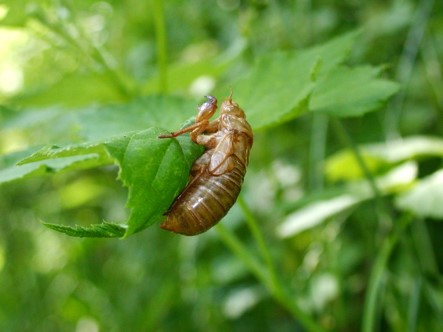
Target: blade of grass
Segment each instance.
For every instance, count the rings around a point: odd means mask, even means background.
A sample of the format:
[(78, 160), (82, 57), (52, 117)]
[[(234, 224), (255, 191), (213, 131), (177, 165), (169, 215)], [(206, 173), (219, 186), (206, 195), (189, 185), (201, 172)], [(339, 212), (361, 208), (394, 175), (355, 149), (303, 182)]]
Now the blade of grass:
[(398, 221), (395, 225), (396, 226), (395, 230), (386, 236), (376, 257), (372, 269), (365, 298), (362, 325), (362, 332), (370, 332), (375, 331), (375, 323), (377, 320), (377, 311), (380, 306), (379, 300), (384, 279), (387, 268), (387, 264), (393, 249), (397, 243), (399, 236), (403, 231), (405, 227), (409, 224), (411, 220), (410, 216), (405, 216), (403, 219)]
[(414, 285), (410, 299), (409, 303), (408, 318), (408, 332), (412, 332), (416, 331), (417, 325), (417, 321), (420, 303), (420, 298), (422, 291), (422, 281), (421, 277), (420, 277), (415, 280)]
[(401, 116), (404, 102), (408, 92), (407, 86), (411, 79), (421, 45), (430, 16), (431, 16), (434, 3), (434, 0), (421, 0), (418, 7), (403, 48), (396, 70), (396, 81), (405, 86), (393, 99), (386, 113), (385, 120), (385, 133), (387, 138), (392, 139), (399, 137), (399, 120)]

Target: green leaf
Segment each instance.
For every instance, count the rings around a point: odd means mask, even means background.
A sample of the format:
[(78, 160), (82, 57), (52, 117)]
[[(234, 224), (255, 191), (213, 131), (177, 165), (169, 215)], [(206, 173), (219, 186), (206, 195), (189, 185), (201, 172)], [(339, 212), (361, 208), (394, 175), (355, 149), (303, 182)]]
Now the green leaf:
[[(23, 158), (23, 153), (3, 165), (7, 166), (0, 171), (0, 183), (30, 177), (83, 169), (116, 163), (120, 168), (119, 178), (128, 189), (129, 194), (127, 206), (131, 211), (125, 226), (125, 237), (163, 219), (163, 215), (174, 199), (187, 183), (190, 168), (197, 157), (203, 152), (203, 148), (193, 143), (187, 135), (174, 139), (158, 139), (158, 135), (168, 130), (153, 128), (141, 131), (136, 130), (151, 124), (162, 124), (171, 130), (179, 129), (181, 119), (195, 114), (195, 103), (178, 98), (153, 96), (136, 100), (128, 105), (100, 106), (83, 109), (76, 115), (70, 112), (65, 114), (82, 128), (79, 133), (90, 141), (82, 144), (45, 147), (24, 158), (16, 165), (19, 156)], [(79, 226), (60, 226), (59, 230), (78, 236), (109, 236), (105, 228), (95, 227), (91, 228)], [(24, 129), (33, 124), (27, 118), (34, 118), (32, 111), (21, 119), (15, 119), (23, 123)], [(61, 113), (55, 116), (52, 111), (48, 109), (49, 119), (64, 117)], [(164, 112), (170, 109), (174, 112)], [(38, 112), (34, 112), (38, 119)]]
[(43, 225), (51, 229), (68, 235), (74, 237), (83, 237), (106, 238), (111, 238), (120, 237), (124, 236), (127, 228), (125, 225), (102, 222), (104, 223), (92, 225), (88, 227), (77, 226), (68, 226), (49, 223), (43, 223)]
[(84, 143), (86, 144), (71, 145), (64, 147), (60, 147), (55, 145), (51, 146), (44, 147), (34, 153), (30, 156), (23, 159), (17, 165), (22, 165), (32, 163), (39, 161), (43, 161), (52, 160), (70, 157), (77, 157), (86, 156), (85, 159), (88, 159), (88, 155), (95, 155), (97, 160), (96, 166), (104, 165), (112, 163), (112, 161), (103, 145), (100, 143)]
[(87, 140), (98, 141), (127, 132), (145, 129), (151, 127), (164, 127), (170, 130), (176, 130), (187, 118), (194, 117), (197, 113), (197, 103), (191, 100), (178, 97), (168, 96), (154, 96), (156, 95), (136, 99), (126, 104), (107, 105), (97, 106), (81, 109), (80, 112), (76, 112), (76, 120), (78, 124), (80, 136)]
[(380, 73), (380, 69), (367, 66), (363, 66), (352, 68), (340, 66), (320, 78), (311, 97), (309, 107), (313, 111), (327, 113), (338, 117), (355, 116), (359, 116), (379, 108), (385, 100), (396, 92), (399, 88), (398, 84), (385, 80), (377, 78)]
[(307, 101), (314, 88), (317, 77), (319, 71), (328, 71), (338, 64), (344, 61), (356, 37), (356, 33), (351, 33), (335, 39), (322, 45), (299, 51), (284, 53), (276, 53), (260, 57), (250, 72), (237, 80), (233, 84), (235, 99), (245, 111), (249, 121), (254, 130), (258, 130), (274, 126), (289, 121), (308, 110)]
[(54, 159), (41, 160), (20, 165), (14, 165), (0, 170), (0, 184), (27, 178), (74, 170), (86, 169), (103, 165), (103, 160), (97, 153), (87, 153), (80, 155), (76, 155)]
[(254, 130), (259, 130), (282, 124), (293, 119), (309, 110), (325, 112), (338, 116), (354, 116), (361, 115), (378, 107), (398, 89), (398, 85), (389, 81), (376, 78), (380, 73), (380, 69), (364, 66), (353, 68), (346, 67), (341, 64), (346, 58), (359, 33), (355, 32), (340, 37), (318, 46), (303, 50), (284, 53), (274, 53), (260, 57), (251, 70), (233, 83), (235, 99), (245, 111), (249, 121)]
[(402, 210), (408, 211), (413, 213), (417, 216), (424, 218), (430, 218), (443, 219), (443, 169), (440, 170), (418, 182), (411, 190), (398, 197), (395, 202), (397, 207)]
[(298, 55), (294, 53), (279, 53), (261, 58), (255, 65), (253, 70), (248, 75), (243, 77), (234, 83), (235, 99), (245, 111), (249, 122), (254, 130), (258, 130), (277, 125), (290, 120), (307, 110), (306, 106), (306, 102), (314, 86), (314, 82), (311, 79), (311, 73), (317, 62), (316, 58), (310, 58), (304, 54)]
[(159, 139), (158, 136), (165, 131), (156, 128), (152, 128), (131, 136), (123, 137), (118, 140), (114, 140), (105, 144), (109, 152), (119, 163), (120, 169), (119, 177), (129, 189), (129, 195), (127, 206), (131, 209), (126, 236), (130, 235), (156, 222), (160, 221), (174, 199), (187, 183), (190, 167), (177, 140), (173, 139)]
[[(146, 130), (133, 132), (123, 135), (113, 137), (102, 143), (73, 145), (64, 147), (51, 146), (43, 148), (21, 161), (20, 166), (13, 166), (0, 172), (0, 182), (5, 182), (19, 178), (60, 172), (68, 170), (75, 170), (115, 163), (120, 167), (119, 178), (128, 189), (129, 194), (126, 206), (130, 209), (130, 215), (124, 227), (125, 231), (124, 236), (128, 236), (160, 221), (174, 199), (186, 185), (191, 167), (194, 161), (202, 152), (202, 147), (192, 143), (189, 137), (183, 137), (179, 139), (161, 139), (157, 137), (166, 131), (158, 128), (151, 128)], [(90, 236), (110, 237), (121, 236), (121, 226), (112, 226), (119, 228), (112, 234), (109, 224), (105, 223), (101, 226), (94, 225), (90, 227), (74, 226), (47, 226), (70, 235), (85, 237)]]
[[(107, 151), (102, 144), (82, 144), (73, 146), (61, 147), (55, 146), (45, 147), (35, 152), (29, 156), (19, 160), (17, 156), (23, 157), (24, 152), (18, 152), (9, 157), (12, 160), (5, 162), (5, 167), (0, 170), (0, 184), (32, 177), (47, 175), (69, 171), (87, 169), (104, 165), (112, 164), (113, 162)], [(24, 151), (33, 151), (33, 148)]]
[(197, 112), (197, 102), (184, 98), (169, 96), (153, 96), (135, 99), (125, 104), (115, 104), (97, 105), (68, 110), (61, 107), (54, 107), (24, 110), (15, 112), (16, 116), (10, 116), (8, 120), (0, 124), (0, 129), (4, 131), (14, 130), (27, 137), (35, 144), (46, 144), (53, 142), (76, 143), (80, 140), (92, 143), (96, 143), (127, 132), (142, 130), (151, 127), (164, 127), (175, 131), (187, 119), (195, 116)]

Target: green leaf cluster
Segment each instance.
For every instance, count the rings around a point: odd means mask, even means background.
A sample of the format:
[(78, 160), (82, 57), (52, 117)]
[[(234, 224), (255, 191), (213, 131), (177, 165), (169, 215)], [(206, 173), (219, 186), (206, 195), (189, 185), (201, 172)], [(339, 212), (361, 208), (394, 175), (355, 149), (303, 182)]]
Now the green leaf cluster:
[[(166, 96), (152, 96), (126, 104), (90, 107), (53, 115), (52, 125), (67, 121), (67, 117), (75, 121), (67, 130), (85, 143), (66, 144), (61, 147), (46, 147), (14, 166), (10, 166), (0, 171), (0, 181), (7, 182), (28, 177), (92, 168), (115, 163), (119, 168), (119, 178), (129, 191), (127, 206), (130, 210), (128, 221), (114, 225), (116, 231), (110, 231), (105, 223), (102, 227), (92, 226), (89, 233), (87, 227), (65, 226), (51, 227), (71, 235), (84, 236), (121, 236), (122, 232), (127, 236), (160, 221), (174, 198), (185, 186), (190, 166), (201, 151), (187, 139), (171, 139), (161, 140), (156, 137), (167, 129), (155, 129), (159, 126), (173, 131), (194, 112), (189, 100)], [(351, 33), (318, 46), (295, 52), (268, 54), (259, 58), (256, 63), (243, 75), (232, 83), (235, 99), (246, 111), (248, 120), (255, 131), (262, 130), (288, 122), (307, 112), (321, 112), (334, 116), (357, 116), (373, 110), (397, 90), (396, 84), (378, 77), (381, 70), (366, 66), (360, 67), (347, 67), (343, 65), (358, 34)], [(11, 124), (27, 116), (32, 119), (37, 110), (22, 114), (16, 119), (10, 119)], [(29, 128), (30, 121), (23, 124)]]

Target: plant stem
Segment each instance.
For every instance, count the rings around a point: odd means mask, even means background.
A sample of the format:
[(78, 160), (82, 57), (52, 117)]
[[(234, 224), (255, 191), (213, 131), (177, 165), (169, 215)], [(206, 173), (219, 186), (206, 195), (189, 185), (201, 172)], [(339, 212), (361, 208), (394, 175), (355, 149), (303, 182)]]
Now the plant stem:
[(335, 127), (337, 133), (344, 143), (345, 145), (349, 147), (354, 155), (356, 160), (366, 179), (374, 196), (376, 205), (375, 203), (376, 212), (378, 215), (381, 226), (386, 226), (387, 229), (392, 226), (392, 220), (385, 205), (382, 200), (380, 191), (377, 186), (376, 182), (372, 174), (366, 164), (358, 146), (352, 139), (350, 135), (345, 127), (340, 120), (334, 118), (332, 122)]
[(276, 300), (292, 314), (308, 331), (319, 332), (324, 331), (312, 318), (301, 309), (283, 286), (278, 277), (270, 254), (265, 243), (264, 238), (259, 229), (257, 221), (248, 207), (244, 200), (240, 197), (238, 202), (244, 213), (250, 229), (256, 241), (268, 271), (265, 268), (236, 236), (227, 228), (222, 224), (218, 224), (216, 228), (221, 238), (225, 243), (245, 264), (257, 278), (268, 290)]
[(435, 256), (434, 251), (432, 247), (432, 241), (429, 234), (426, 224), (424, 220), (418, 220), (411, 225), (411, 229), (412, 245), (415, 250), (417, 257), (417, 264), (420, 268), (421, 272), (426, 275), (431, 274), (437, 276), (439, 275), (439, 270), (437, 260)]
[(165, 24), (165, 20), (163, 2), (162, 0), (154, 0), (154, 17), (156, 37), (156, 45), (157, 63), (159, 82), (159, 92), (163, 94), (167, 93), (168, 88), (167, 75), (168, 68), (167, 61), (167, 40)]
[(271, 283), (273, 284), (275, 288), (279, 287), (278, 279), (276, 274), (276, 270), (270, 253), (267, 246), (263, 236), (258, 226), (258, 222), (247, 205), (242, 196), (240, 195), (237, 201), (245, 217), (252, 234), (256, 241), (263, 260), (267, 267)]
[(264, 269), (256, 258), (250, 254), (246, 248), (230, 230), (223, 225), (224, 224), (219, 223), (216, 228), (217, 232), (228, 247), (240, 258), (256, 277), (264, 283), (268, 285), (268, 279), (265, 273), (264, 274)]
[(419, 310), (420, 302), (420, 297), (422, 293), (422, 286), (423, 282), (421, 277), (420, 277), (413, 281), (414, 282), (412, 291), (408, 306), (408, 321), (407, 319), (408, 332), (413, 332), (417, 330), (417, 322)]
[(328, 117), (323, 114), (318, 114), (314, 112), (312, 119), (312, 124), (310, 144), (309, 163), (309, 176), (308, 181), (310, 190), (313, 191), (321, 190), (323, 187), (323, 172), (321, 168), (323, 164), (325, 156), (326, 140), (328, 129)]

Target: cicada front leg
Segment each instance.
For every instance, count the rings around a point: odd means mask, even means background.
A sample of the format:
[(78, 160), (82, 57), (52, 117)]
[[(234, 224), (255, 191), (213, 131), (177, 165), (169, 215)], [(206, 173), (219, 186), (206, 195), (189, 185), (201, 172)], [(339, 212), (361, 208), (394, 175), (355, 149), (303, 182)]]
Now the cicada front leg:
[(217, 108), (217, 101), (215, 97), (210, 96), (206, 96), (207, 101), (198, 107), (198, 113), (195, 120), (194, 124), (173, 133), (160, 135), (159, 138), (173, 138), (179, 136), (188, 132), (190, 132), (190, 136), (193, 141), (198, 144), (198, 138), (202, 133), (207, 132), (213, 132), (217, 131), (218, 125), (218, 119), (210, 123), (210, 119), (214, 114)]
[(159, 135), (158, 138), (174, 138), (189, 132), (191, 132), (191, 136), (194, 136), (199, 134), (205, 131), (208, 124), (203, 121), (196, 123), (180, 130), (172, 133)]

